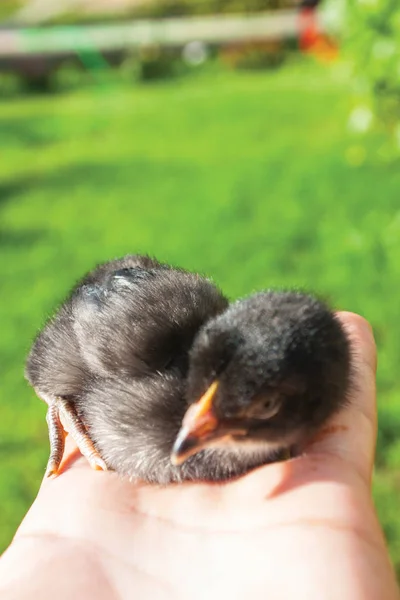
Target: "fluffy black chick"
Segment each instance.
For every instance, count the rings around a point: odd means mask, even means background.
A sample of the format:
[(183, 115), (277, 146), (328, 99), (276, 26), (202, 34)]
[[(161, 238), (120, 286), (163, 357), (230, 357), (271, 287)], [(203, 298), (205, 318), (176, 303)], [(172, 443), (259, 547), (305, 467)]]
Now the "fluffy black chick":
[(97, 267), (77, 284), (56, 314), (46, 325), (33, 344), (26, 365), (26, 377), (38, 394), (49, 406), (47, 417), (51, 447), (47, 475), (56, 475), (63, 455), (65, 435), (61, 419), (93, 467), (114, 469), (123, 474), (155, 481), (164, 479), (163, 466), (170, 463), (169, 455), (187, 406), (184, 399), (184, 390), (188, 367), (188, 354), (195, 336), (202, 325), (227, 307), (228, 302), (214, 284), (199, 275), (172, 268), (145, 256), (129, 256)]
[(180, 464), (196, 453), (205, 449), (218, 449), (224, 454), (220, 461), (229, 463), (231, 453), (239, 463), (236, 467), (240, 473), (266, 461), (283, 450), (301, 449), (328, 419), (346, 403), (351, 379), (351, 351), (349, 341), (338, 319), (323, 303), (308, 295), (294, 292), (270, 292), (259, 293), (233, 304), (222, 314), (205, 324), (196, 338), (190, 353), (190, 364), (186, 393), (189, 400), (201, 398), (187, 410), (181, 431), (174, 445), (172, 459), (175, 464)]

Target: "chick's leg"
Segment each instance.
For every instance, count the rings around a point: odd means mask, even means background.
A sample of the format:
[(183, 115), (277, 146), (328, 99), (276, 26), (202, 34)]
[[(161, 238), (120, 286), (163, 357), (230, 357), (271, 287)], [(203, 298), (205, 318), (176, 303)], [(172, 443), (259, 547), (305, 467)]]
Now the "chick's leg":
[(50, 477), (56, 474), (59, 468), (64, 452), (66, 434), (61, 423), (59, 416), (59, 410), (56, 402), (54, 402), (49, 406), (46, 417), (50, 443), (50, 455), (46, 469), (46, 477)]
[(107, 468), (105, 463), (96, 449), (85, 427), (77, 414), (73, 403), (63, 398), (57, 398), (50, 403), (46, 418), (48, 425), (50, 444), (50, 455), (46, 470), (46, 476), (50, 477), (57, 474), (63, 457), (66, 432), (62, 423), (63, 422), (66, 429), (76, 443), (80, 451), (87, 459), (92, 468), (99, 470), (106, 470)]

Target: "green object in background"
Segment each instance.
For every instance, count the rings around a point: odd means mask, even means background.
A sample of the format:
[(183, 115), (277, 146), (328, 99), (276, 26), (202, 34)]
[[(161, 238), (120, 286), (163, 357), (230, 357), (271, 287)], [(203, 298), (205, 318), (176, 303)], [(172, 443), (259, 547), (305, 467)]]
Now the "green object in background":
[(33, 336), (77, 278), (96, 263), (129, 252), (148, 252), (164, 260), (212, 275), (232, 298), (269, 286), (302, 286), (331, 300), (337, 307), (362, 313), (372, 322), (379, 347), (379, 403), (381, 420), (375, 489), (380, 517), (388, 537), (395, 564), (400, 571), (400, 516), (398, 512), (400, 449), (397, 439), (400, 428), (400, 388), (396, 377), (400, 356), (399, 309), (400, 213), (398, 198), (400, 171), (364, 163), (362, 151), (342, 128), (348, 109), (348, 80), (338, 78), (340, 66), (331, 72), (302, 63), (273, 73), (205, 73), (177, 82), (130, 88), (115, 88), (104, 96), (86, 90), (60, 96), (26, 98), (0, 102), (0, 280), (2, 284), (0, 355), (1, 375), (0, 436), (0, 544), (4, 549), (37, 491), (48, 453), (45, 407), (23, 381), (23, 364)]
[(400, 153), (400, 85), (399, 80), (400, 42), (400, 5), (392, 0), (376, 0), (372, 2), (359, 2), (351, 0), (347, 3), (347, 48), (353, 64), (353, 88), (354, 106), (349, 119), (349, 127), (355, 136), (359, 137), (361, 144), (367, 135), (374, 135), (378, 139), (372, 149), (375, 156), (384, 161), (398, 160)]

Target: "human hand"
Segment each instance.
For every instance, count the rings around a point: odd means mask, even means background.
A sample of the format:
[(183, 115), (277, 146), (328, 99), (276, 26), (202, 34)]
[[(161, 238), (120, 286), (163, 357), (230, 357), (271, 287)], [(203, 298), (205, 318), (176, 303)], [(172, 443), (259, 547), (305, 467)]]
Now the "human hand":
[(124, 599), (222, 599), (349, 600), (398, 600), (399, 594), (371, 497), (371, 485), (376, 433), (375, 377), (376, 361), (375, 345), (369, 325), (359, 316), (341, 312), (340, 317), (352, 338), (356, 375), (352, 403), (329, 423), (301, 457), (263, 467), (235, 481), (225, 484), (186, 483), (163, 488), (123, 481), (114, 473), (92, 471), (67, 437), (67, 457), (61, 475), (56, 479), (43, 481), (38, 496), (0, 562), (0, 594), (3, 599), (47, 599), (95, 598), (99, 600)]

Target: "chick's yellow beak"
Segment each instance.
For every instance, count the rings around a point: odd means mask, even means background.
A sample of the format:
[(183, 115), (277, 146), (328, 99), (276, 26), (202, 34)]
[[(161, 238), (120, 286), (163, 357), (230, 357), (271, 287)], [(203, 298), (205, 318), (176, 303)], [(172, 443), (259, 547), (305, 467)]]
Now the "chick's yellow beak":
[(171, 454), (171, 462), (175, 465), (180, 465), (192, 455), (208, 445), (211, 440), (215, 437), (215, 433), (219, 423), (213, 409), (213, 402), (218, 386), (218, 382), (214, 381), (197, 403), (191, 405), (187, 411), (183, 420), (182, 425), (175, 442)]

